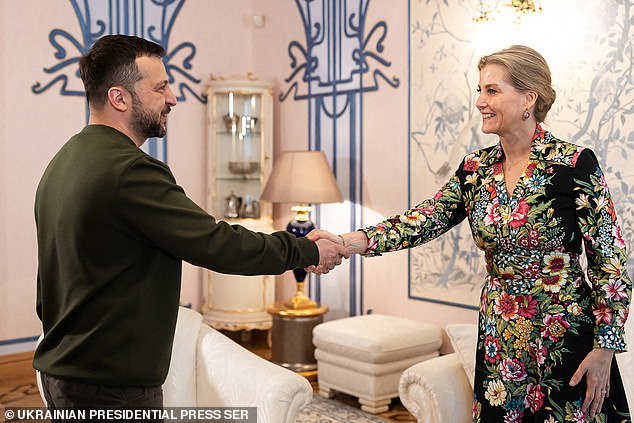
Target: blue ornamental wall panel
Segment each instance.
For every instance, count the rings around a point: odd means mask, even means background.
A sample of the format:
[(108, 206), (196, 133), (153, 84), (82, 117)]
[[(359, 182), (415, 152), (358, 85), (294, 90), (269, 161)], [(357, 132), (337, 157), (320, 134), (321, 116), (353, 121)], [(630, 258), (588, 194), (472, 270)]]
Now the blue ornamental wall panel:
[[(280, 96), (280, 100), (308, 101), (308, 150), (322, 150), (328, 158), (345, 200), (342, 205), (323, 205), (318, 207), (316, 215), (313, 219), (318, 227), (340, 232), (355, 231), (362, 223), (361, 215), (363, 205), (362, 184), (363, 122), (363, 95), (378, 90), (383, 86), (395, 88), (400, 85), (399, 79), (385, 75), (392, 63), (382, 56), (388, 31), (386, 21), (368, 23), (366, 19), (371, 0), (295, 0), (306, 36), (303, 42), (293, 40), (288, 47), (288, 53), (291, 59), (291, 73), (285, 80), (287, 88)], [(311, 296), (318, 301), (324, 300), (331, 308), (330, 318), (344, 314), (358, 315), (363, 309), (361, 264), (357, 255), (353, 257), (326, 276), (350, 280), (345, 299), (336, 290), (335, 284), (325, 284), (322, 290), (319, 277), (311, 286)]]

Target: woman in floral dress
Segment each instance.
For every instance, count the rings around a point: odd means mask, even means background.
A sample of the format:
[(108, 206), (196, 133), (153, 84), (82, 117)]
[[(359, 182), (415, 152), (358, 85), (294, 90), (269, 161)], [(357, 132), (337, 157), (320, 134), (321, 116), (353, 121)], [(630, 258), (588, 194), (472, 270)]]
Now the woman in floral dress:
[[(499, 135), (499, 144), (468, 154), (451, 178), (434, 197), (401, 214), (356, 232), (336, 236), (320, 229), (311, 234), (310, 238), (327, 237), (347, 245), (352, 252), (371, 256), (417, 246), (439, 236), (467, 218), (476, 244), (485, 252), (487, 275), (481, 297), (474, 394), (474, 422), (491, 423), (540, 422), (631, 422), (626, 397), (614, 355), (625, 350), (624, 327), (628, 315), (632, 286), (626, 270), (626, 251), (607, 184), (594, 153), (590, 150), (558, 139), (540, 126), (555, 99), (548, 65), (539, 53), (525, 46), (514, 46), (480, 59), (480, 79), (476, 106), (482, 114), (482, 131)], [(587, 257), (587, 279), (579, 260), (583, 247)]]

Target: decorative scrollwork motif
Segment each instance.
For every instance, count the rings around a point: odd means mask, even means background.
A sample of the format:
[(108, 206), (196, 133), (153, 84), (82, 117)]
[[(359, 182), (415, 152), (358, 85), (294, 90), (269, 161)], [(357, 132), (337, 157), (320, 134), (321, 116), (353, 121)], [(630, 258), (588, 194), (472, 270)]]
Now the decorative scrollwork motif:
[[(387, 25), (383, 20), (368, 26), (367, 15), (370, 0), (295, 0), (303, 25), (305, 36), (304, 42), (291, 41), (288, 47), (291, 73), (285, 80), (287, 87), (278, 97), (282, 102), (289, 97), (296, 101), (308, 100), (308, 149), (325, 151), (341, 189), (345, 193), (346, 204), (339, 210), (319, 208), (316, 224), (327, 226), (329, 218), (338, 223), (343, 222), (351, 230), (355, 230), (361, 222), (361, 210), (363, 206), (361, 153), (363, 138), (362, 110), (364, 93), (378, 90), (381, 84), (395, 88), (400, 85), (400, 79), (385, 75), (392, 63), (383, 56), (387, 34)], [(348, 263), (339, 267), (336, 272), (348, 272), (350, 302), (346, 311), (351, 316), (362, 310), (360, 262), (352, 256)], [(321, 299), (320, 284), (311, 285), (311, 298)]]
[(169, 42), (170, 34), (177, 16), (185, 0), (113, 0), (106, 2), (99, 0), (69, 0), (79, 23), (81, 34), (80, 40), (63, 29), (53, 29), (49, 35), (49, 41), (55, 50), (54, 56), (59, 62), (43, 69), (46, 74), (51, 75), (51, 79), (46, 83), (36, 82), (31, 88), (33, 93), (40, 94), (56, 86), (60, 87), (59, 93), (64, 96), (86, 96), (81, 83), (80, 83), (77, 65), (80, 59), (99, 38), (106, 34), (123, 34), (136, 35), (158, 43), (165, 49), (166, 53), (164, 60), (170, 83), (176, 87), (175, 92), (178, 101), (185, 101), (188, 93), (199, 101), (206, 103), (205, 95), (196, 91), (193, 86), (200, 84), (201, 80), (195, 77), (189, 72), (192, 68), (192, 61), (196, 53), (196, 47), (190, 42), (183, 42), (170, 49)]
[[(385, 69), (391, 67), (391, 62), (380, 56), (384, 49), (384, 42), (387, 35), (387, 24), (383, 21), (376, 22), (366, 33), (366, 16), (370, 0), (296, 0), (306, 35), (304, 44), (294, 40), (289, 44), (288, 51), (292, 72), (284, 81), (290, 85), (279, 97), (283, 102), (293, 91), (293, 99), (298, 100), (319, 96), (330, 96), (334, 93), (357, 91), (369, 92), (377, 90), (381, 79), (394, 88), (400, 86), (400, 79), (386, 76)], [(373, 75), (371, 84), (364, 87), (362, 76), (367, 73)]]

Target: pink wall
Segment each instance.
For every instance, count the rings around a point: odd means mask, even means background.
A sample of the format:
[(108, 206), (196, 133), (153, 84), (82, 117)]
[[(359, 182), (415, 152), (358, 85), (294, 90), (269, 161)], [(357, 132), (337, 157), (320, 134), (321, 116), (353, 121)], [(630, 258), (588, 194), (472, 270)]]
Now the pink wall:
[(70, 135), (83, 127), (85, 116), (83, 100), (77, 97), (61, 97), (52, 91), (35, 97), (31, 92), (31, 87), (36, 81), (49, 82), (41, 68), (54, 64), (52, 49), (48, 43), (48, 34), (53, 27), (73, 27), (74, 15), (64, 12), (61, 7), (49, 8), (46, 13), (41, 13), (41, 2), (33, 0), (16, 2), (0, 2), (0, 62), (2, 77), (0, 92), (1, 111), (0, 116), (0, 190), (2, 201), (0, 215), (0, 339), (5, 340), (36, 335), (40, 332), (39, 323), (35, 315), (35, 294), (37, 261), (33, 207), (35, 188), (46, 165), (52, 156)]
[[(56, 5), (43, 14), (40, 0), (1, 1), (0, 4), (0, 115), (0, 340), (32, 336), (41, 332), (34, 310), (35, 279), (37, 262), (33, 207), (34, 191), (46, 164), (61, 145), (84, 125), (84, 107), (82, 98), (62, 97), (55, 88), (37, 97), (29, 89), (35, 81), (49, 81), (41, 69), (54, 63), (48, 35), (52, 28), (62, 28), (79, 37), (79, 29), (69, 2), (48, 0)], [(303, 40), (303, 30), (297, 8), (293, 3), (276, 0), (243, 0), (232, 2), (221, 0), (188, 0), (182, 9), (172, 32), (172, 40), (190, 41), (198, 48), (191, 73), (206, 81), (210, 74), (227, 76), (249, 71), (274, 83), (276, 99), (291, 68), (287, 50), (290, 40)], [(364, 172), (363, 187), (365, 208), (364, 223), (371, 224), (408, 206), (407, 139), (408, 88), (407, 83), (408, 52), (407, 37), (408, 22), (406, 1), (371, 0), (368, 21), (386, 20), (388, 27), (385, 55), (392, 63), (390, 74), (398, 77), (402, 84), (396, 89), (383, 85), (380, 91), (364, 94)], [(364, 309), (437, 323), (475, 321), (475, 311), (407, 299), (407, 253), (401, 252), (363, 261), (364, 281)], [(193, 98), (178, 105), (170, 117), (168, 161), (177, 179), (193, 200), (204, 207), (206, 194), (205, 169), (205, 106)], [(275, 102), (275, 151), (307, 148), (307, 103), (289, 100)], [(186, 264), (183, 277), (182, 301), (200, 309), (202, 296), (202, 270)], [(288, 298), (294, 286), (291, 274), (278, 278), (277, 298)], [(283, 205), (275, 208), (275, 227), (282, 229), (290, 217), (289, 206)], [(254, 28), (251, 15), (265, 15), (265, 27)]]

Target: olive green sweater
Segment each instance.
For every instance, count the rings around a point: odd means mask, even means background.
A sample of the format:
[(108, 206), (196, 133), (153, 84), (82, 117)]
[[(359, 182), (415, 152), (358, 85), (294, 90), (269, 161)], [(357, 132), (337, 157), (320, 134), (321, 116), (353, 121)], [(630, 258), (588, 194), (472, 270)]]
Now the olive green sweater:
[(268, 234), (256, 233), (239, 226), (217, 221), (194, 203), (177, 184), (168, 166), (144, 153), (127, 136), (108, 126), (89, 125), (67, 142), (49, 164), (38, 187), (35, 202), (38, 248), (37, 313), (43, 324), (44, 336), (35, 353), (34, 367), (53, 376), (86, 383), (114, 386), (146, 387), (162, 385), (168, 370), (179, 302), (182, 260), (219, 272), (245, 275), (274, 274), (319, 263), (319, 253), (314, 242), (283, 232)]

